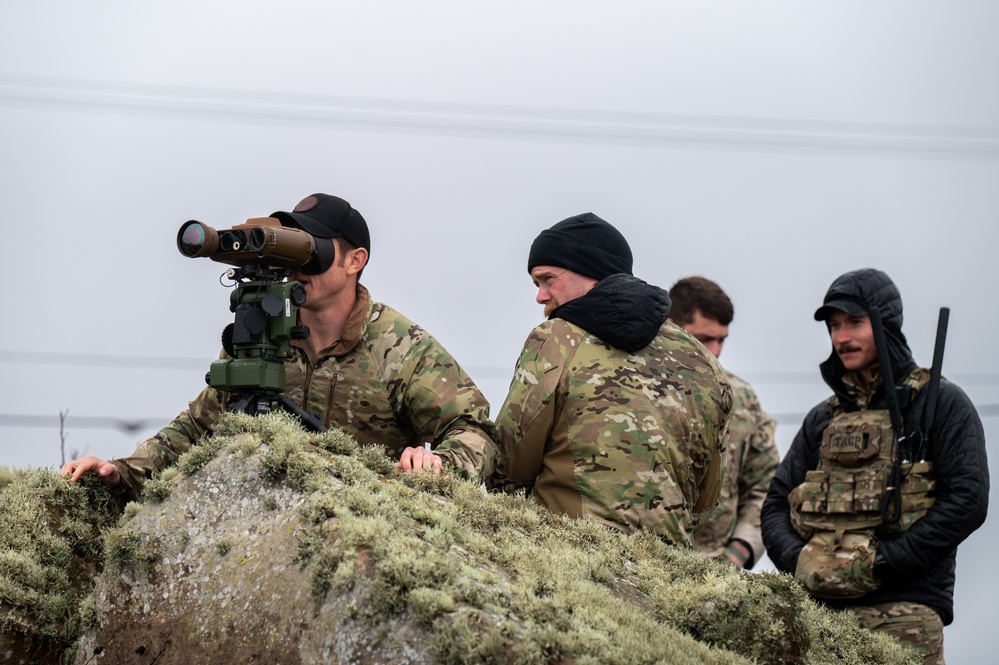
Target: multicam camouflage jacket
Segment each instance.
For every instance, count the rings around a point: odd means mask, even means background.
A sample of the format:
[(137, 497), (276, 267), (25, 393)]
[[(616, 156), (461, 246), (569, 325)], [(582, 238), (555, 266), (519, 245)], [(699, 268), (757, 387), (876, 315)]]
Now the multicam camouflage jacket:
[[(286, 361), (285, 394), (308, 413), (320, 415), (325, 426), (342, 428), (362, 444), (383, 444), (389, 455), (397, 458), (405, 447), (430, 443), (437, 453), (467, 475), (477, 478), (481, 470), (488, 474), (496, 457), (492, 437), (496, 429), (488, 418), (489, 404), (470, 378), (435, 338), (391, 307), (371, 300), (366, 288), (358, 284), (358, 296), (340, 341), (316, 354), (308, 343), (293, 341), (293, 356)], [(219, 416), (236, 397), (208, 386), (174, 421), (139, 446), (131, 457), (112, 460), (122, 476), (126, 493), (137, 499), (145, 480), (170, 465), (202, 437), (211, 433)]]
[[(661, 311), (651, 323), (651, 341), (631, 344), (628, 351), (614, 333), (615, 328), (588, 322), (586, 329), (563, 318), (562, 308), (530, 333), (517, 363), (509, 394), (496, 421), (500, 431), (501, 459), (498, 472), (487, 484), (494, 488), (528, 488), (536, 500), (553, 511), (576, 517), (588, 516), (623, 531), (647, 529), (676, 544), (690, 544), (690, 536), (717, 504), (727, 458), (724, 446), (727, 419), (732, 403), (732, 391), (717, 360), (681, 328), (665, 320), (669, 302), (663, 290), (622, 274), (603, 281), (588, 294), (571, 302), (591, 314), (615, 316), (626, 310)], [(602, 338), (587, 329), (601, 330)]]
[(751, 555), (743, 566), (750, 569), (765, 553), (760, 524), (760, 511), (772, 478), (779, 464), (779, 454), (775, 438), (775, 421), (763, 411), (756, 395), (751, 386), (739, 377), (728, 371), (727, 376), (732, 387), (734, 399), (730, 417), (728, 441), (729, 465), (722, 488), (719, 504), (707, 522), (693, 537), (694, 547), (710, 556), (727, 559), (726, 547), (736, 538), (750, 547)]

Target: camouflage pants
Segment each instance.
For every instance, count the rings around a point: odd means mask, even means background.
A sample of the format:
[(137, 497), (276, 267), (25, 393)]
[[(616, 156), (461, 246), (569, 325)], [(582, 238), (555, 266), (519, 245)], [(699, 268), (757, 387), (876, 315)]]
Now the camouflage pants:
[(896, 602), (871, 605), (850, 606), (850, 608), (864, 627), (889, 634), (904, 644), (911, 646), (922, 656), (924, 665), (944, 665), (943, 650), (943, 626), (941, 616), (929, 606), (911, 602)]

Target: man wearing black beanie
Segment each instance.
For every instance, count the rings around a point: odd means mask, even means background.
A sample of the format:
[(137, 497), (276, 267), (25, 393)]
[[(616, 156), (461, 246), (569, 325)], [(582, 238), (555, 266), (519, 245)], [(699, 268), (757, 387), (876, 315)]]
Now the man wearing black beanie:
[(632, 276), (633, 255), (627, 241), (615, 227), (591, 212), (566, 219), (541, 232), (531, 246), (527, 268), (538, 290), (536, 301), (544, 306), (549, 319), (532, 330), (521, 353), (508, 396), (495, 421), (500, 431), (501, 457), (488, 487), (529, 491), (539, 503), (558, 513), (590, 517), (625, 532), (647, 529), (676, 544), (685, 543), (717, 504), (726, 461), (723, 442), (733, 394), (718, 361), (701, 344), (667, 319), (670, 303), (666, 291)]

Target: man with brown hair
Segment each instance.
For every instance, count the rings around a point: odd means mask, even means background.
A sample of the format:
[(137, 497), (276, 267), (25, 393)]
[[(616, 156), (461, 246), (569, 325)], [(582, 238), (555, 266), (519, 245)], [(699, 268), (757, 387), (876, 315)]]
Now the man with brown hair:
[[(770, 483), (779, 463), (779, 456), (774, 436), (775, 421), (764, 412), (755, 393), (747, 382), (727, 371), (734, 395), (727, 443), (729, 462), (719, 504), (706, 524), (694, 534), (693, 544), (696, 549), (716, 558), (729, 561), (738, 568), (752, 568), (765, 552), (761, 533), (760, 511)], [(720, 356), (735, 310), (728, 295), (714, 282), (698, 275), (679, 280), (669, 291), (672, 304), (669, 318), (698, 340), (716, 357)]]

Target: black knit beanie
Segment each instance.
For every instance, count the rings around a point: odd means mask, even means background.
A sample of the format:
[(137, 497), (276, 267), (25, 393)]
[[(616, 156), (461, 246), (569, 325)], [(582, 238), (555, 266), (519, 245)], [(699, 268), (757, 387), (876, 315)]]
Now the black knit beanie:
[(632, 274), (633, 256), (627, 241), (621, 233), (609, 223), (592, 213), (584, 213), (563, 220), (541, 233), (532, 243), (528, 263), (528, 272), (540, 265), (562, 267), (585, 276), (599, 280), (616, 273)]

